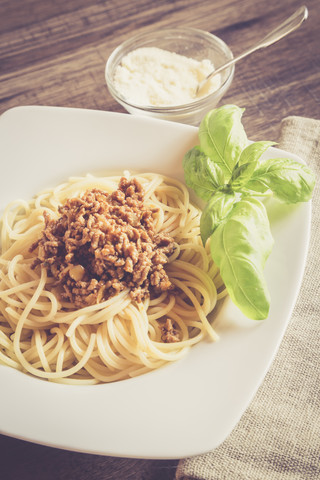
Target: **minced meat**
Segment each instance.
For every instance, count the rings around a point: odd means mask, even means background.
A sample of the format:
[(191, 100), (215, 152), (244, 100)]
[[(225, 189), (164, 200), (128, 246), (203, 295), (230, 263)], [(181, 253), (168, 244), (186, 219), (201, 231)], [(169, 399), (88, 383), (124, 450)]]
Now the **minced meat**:
[(59, 208), (60, 217), (56, 220), (51, 219), (48, 213), (44, 212), (45, 226), (40, 239), (32, 245), (30, 251), (38, 250), (33, 266), (42, 265), (47, 269), (49, 275), (54, 277), (60, 288), (62, 298), (71, 302), (78, 308), (101, 302), (128, 288), (133, 300), (140, 302), (153, 291), (157, 293), (174, 288), (163, 268), (174, 248), (172, 236), (155, 232), (153, 215), (157, 209), (146, 208), (143, 201), (144, 194), (142, 185), (135, 179), (129, 180), (122, 176), (117, 190), (110, 194), (98, 189), (89, 190), (79, 197), (68, 199), (64, 205)]
[(173, 321), (169, 318), (167, 318), (165, 322), (160, 326), (162, 334), (161, 335), (161, 340), (165, 343), (175, 343), (180, 341), (179, 333), (177, 329), (175, 328), (174, 327)]

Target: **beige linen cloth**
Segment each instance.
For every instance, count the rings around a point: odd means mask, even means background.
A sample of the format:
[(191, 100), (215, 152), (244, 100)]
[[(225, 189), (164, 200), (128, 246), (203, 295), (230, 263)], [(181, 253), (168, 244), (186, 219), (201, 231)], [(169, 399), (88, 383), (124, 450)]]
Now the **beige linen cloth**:
[[(317, 183), (313, 198), (312, 232), (308, 259), (303, 284), (291, 320), (272, 366), (254, 398), (236, 427), (224, 443), (210, 453), (178, 461), (158, 461), (107, 457), (64, 451), (0, 436), (0, 478), (6, 480), (174, 480), (270, 480), (311, 480), (320, 479), (320, 284), (320, 244), (319, 239), (320, 217), (320, 200), (319, 183)], [(320, 178), (320, 121), (295, 117), (289, 117), (282, 122), (279, 146), (302, 157)]]
[(320, 196), (319, 187), (320, 165), (320, 121), (298, 117), (288, 117), (282, 121), (279, 143), (280, 148), (294, 153), (303, 158), (316, 174), (317, 180), (312, 202), (312, 226), (309, 253), (303, 282), (297, 302), (282, 342), (270, 369), (256, 395), (236, 427), (223, 444), (208, 454), (183, 460), (178, 465), (176, 476), (177, 480), (300, 480), (320, 479)]

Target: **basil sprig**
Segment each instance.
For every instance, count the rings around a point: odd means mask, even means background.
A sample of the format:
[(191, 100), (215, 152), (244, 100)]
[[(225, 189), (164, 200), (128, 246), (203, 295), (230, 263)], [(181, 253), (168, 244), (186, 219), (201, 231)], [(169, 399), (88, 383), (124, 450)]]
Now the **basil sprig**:
[(263, 141), (250, 143), (241, 121), (244, 110), (234, 105), (225, 105), (209, 112), (202, 121), (199, 128), (199, 145), (188, 151), (184, 157), (183, 164), (186, 184), (206, 203), (201, 216), (200, 223), (201, 238), (204, 244), (210, 237), (210, 249), (213, 260), (220, 269), (220, 273), (231, 299), (248, 318), (259, 320), (268, 317), (270, 305), (270, 297), (263, 273), (266, 261), (272, 250), (273, 240), (266, 208), (258, 197), (268, 192), (280, 200), (290, 203), (305, 202), (310, 201), (315, 183), (314, 173), (306, 166), (287, 158), (261, 159), (262, 154), (275, 142)]

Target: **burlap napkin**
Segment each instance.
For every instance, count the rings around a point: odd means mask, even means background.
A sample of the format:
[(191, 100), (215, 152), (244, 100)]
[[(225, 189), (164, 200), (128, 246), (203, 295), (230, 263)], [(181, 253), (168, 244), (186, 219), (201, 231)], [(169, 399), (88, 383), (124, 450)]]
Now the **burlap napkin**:
[[(272, 366), (252, 402), (233, 431), (223, 444), (208, 454), (183, 460), (179, 464), (176, 475), (177, 480), (195, 479), (200, 480), (302, 480), (320, 479), (320, 308), (320, 244), (319, 240), (320, 216), (320, 202), (319, 181), (317, 180), (313, 198), (312, 231), (308, 259), (303, 284), (295, 308), (284, 337)], [(289, 117), (282, 121), (279, 146), (300, 156), (315, 171), (318, 180), (320, 173), (320, 121), (298, 117)]]

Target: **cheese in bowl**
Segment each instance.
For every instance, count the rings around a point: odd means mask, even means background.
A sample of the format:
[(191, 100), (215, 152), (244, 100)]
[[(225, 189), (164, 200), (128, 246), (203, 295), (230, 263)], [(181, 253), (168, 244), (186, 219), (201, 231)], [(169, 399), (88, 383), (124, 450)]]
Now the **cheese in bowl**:
[(200, 96), (196, 96), (196, 89), (199, 82), (211, 71), (233, 58), (232, 52), (222, 40), (208, 32), (192, 28), (181, 27), (173, 29), (167, 29), (140, 34), (127, 40), (113, 51), (106, 63), (105, 76), (109, 91), (116, 101), (130, 113), (137, 115), (143, 115), (193, 125), (198, 125), (205, 114), (217, 105), (232, 83), (234, 72), (234, 66), (229, 67), (213, 78), (208, 84), (207, 90)]

